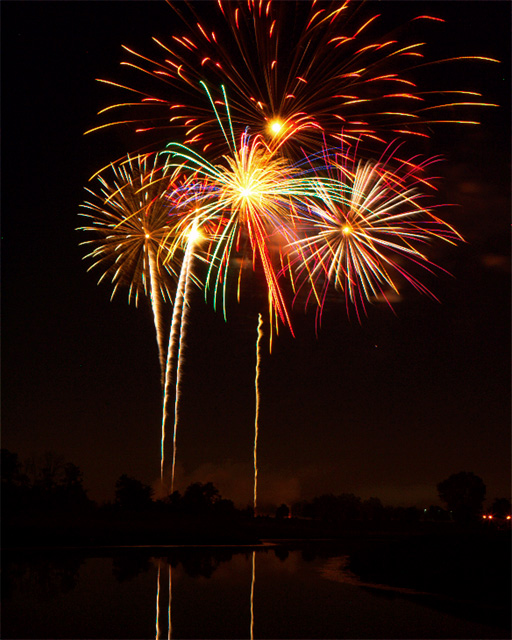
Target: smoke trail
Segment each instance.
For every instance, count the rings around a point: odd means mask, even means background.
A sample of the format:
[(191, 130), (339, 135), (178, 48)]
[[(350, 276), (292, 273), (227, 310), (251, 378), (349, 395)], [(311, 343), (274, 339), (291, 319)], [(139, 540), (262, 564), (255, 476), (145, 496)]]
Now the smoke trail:
[(261, 353), (261, 340), (263, 336), (263, 332), (262, 328), (263, 324), (262, 314), (260, 313), (258, 317), (258, 329), (257, 327), (258, 335), (256, 345), (256, 365), (255, 388), (256, 399), (255, 422), (254, 453), (254, 500), (253, 505), (254, 511), (254, 515), (256, 515), (257, 505), (257, 477), (258, 473), (257, 462), (257, 446), (258, 434), (259, 412), (260, 401), (259, 384)]

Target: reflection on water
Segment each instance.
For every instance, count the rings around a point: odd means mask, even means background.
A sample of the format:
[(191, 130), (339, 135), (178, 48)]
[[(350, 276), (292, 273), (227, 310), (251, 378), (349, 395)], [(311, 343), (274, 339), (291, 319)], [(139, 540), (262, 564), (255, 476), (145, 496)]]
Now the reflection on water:
[(257, 552), (253, 551), (252, 556), (252, 571), (251, 590), (250, 601), (251, 613), (250, 636), (250, 640), (254, 640), (254, 597), (255, 575), (255, 571), (256, 553)]
[[(172, 630), (172, 565), (168, 559), (160, 558), (157, 561), (156, 611), (156, 640), (161, 640), (165, 638), (172, 640)], [(256, 551), (252, 550), (252, 569), (250, 591), (250, 623), (249, 636), (250, 640), (254, 640), (254, 595), (256, 563)], [(189, 564), (187, 574), (197, 577), (199, 574), (209, 579), (215, 569), (212, 565), (215, 556), (205, 556), (203, 551), (192, 555), (202, 556), (201, 573), (197, 574), (197, 569), (191, 574)], [(167, 631), (163, 631), (166, 623)], [(211, 562), (205, 562), (206, 557)], [(287, 558), (288, 552), (285, 553)]]
[(30, 596), (37, 593), (40, 600), (49, 600), (70, 592), (75, 588), (79, 580), (79, 570), (85, 560), (79, 556), (66, 556), (52, 554), (52, 555), (36, 555), (29, 561), (19, 558), (8, 560), (3, 559), (2, 568), (2, 600), (10, 600), (18, 590)]
[(258, 549), (234, 548), (169, 548), (156, 556), (148, 549), (98, 550), (88, 556), (77, 552), (10, 556), (3, 561), (3, 638), (91, 638), (174, 638), (367, 638), (508, 638), (508, 632), (488, 617), (488, 624), (482, 624), (427, 606), (416, 596), (388, 588), (377, 591), (359, 583), (346, 569), (346, 555), (341, 548), (319, 553), (319, 548), (311, 546), (302, 550), (279, 547)]
[[(172, 593), (172, 566), (162, 558), (158, 558), (157, 586), (156, 599), (156, 639), (158, 640), (166, 637), (170, 640), (172, 637), (172, 622), (171, 615)], [(167, 625), (167, 633), (164, 635), (162, 624), (162, 615), (164, 611), (162, 604), (166, 604), (166, 617), (163, 618)], [(163, 588), (167, 584), (167, 594)]]

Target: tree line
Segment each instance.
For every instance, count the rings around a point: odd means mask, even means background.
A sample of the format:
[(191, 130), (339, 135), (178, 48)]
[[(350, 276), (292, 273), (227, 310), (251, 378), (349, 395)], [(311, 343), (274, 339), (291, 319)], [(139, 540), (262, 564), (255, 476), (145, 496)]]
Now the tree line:
[[(156, 511), (181, 515), (208, 515), (222, 517), (253, 516), (252, 507), (237, 509), (232, 501), (221, 496), (219, 491), (211, 482), (190, 484), (182, 495), (177, 491), (163, 499), (154, 500), (154, 491), (150, 486), (126, 474), (121, 475), (116, 482), (114, 502), (99, 506), (89, 499), (83, 484), (83, 474), (76, 465), (53, 453), (47, 453), (37, 460), (32, 459), (22, 464), (17, 454), (5, 449), (1, 449), (1, 462), (2, 503), (5, 514), (32, 511), (92, 511), (100, 509), (112, 512), (133, 512)], [(486, 495), (486, 486), (480, 477), (471, 472), (458, 472), (437, 484), (438, 495), (446, 508), (433, 505), (422, 511), (414, 507), (392, 507), (383, 505), (379, 498), (374, 497), (364, 500), (353, 494), (345, 493), (338, 495), (326, 494), (289, 505), (282, 504), (273, 513), (278, 520), (293, 517), (336, 523), (359, 521), (370, 521), (378, 524), (395, 520), (412, 523), (421, 520), (470, 522), (479, 519), (483, 513), (483, 505)], [(498, 498), (494, 501), (488, 512), (498, 518), (506, 518), (510, 513), (510, 501), (506, 498)]]

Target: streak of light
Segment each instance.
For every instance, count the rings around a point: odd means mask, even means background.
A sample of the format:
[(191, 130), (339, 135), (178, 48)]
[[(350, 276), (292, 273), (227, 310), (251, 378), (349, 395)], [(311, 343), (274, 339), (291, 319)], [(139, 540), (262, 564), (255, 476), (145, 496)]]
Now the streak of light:
[(252, 577), (251, 582), (250, 605), (251, 619), (250, 624), (250, 639), (254, 640), (254, 598), (255, 576), (255, 563), (256, 551), (253, 550), (252, 557)]
[(257, 479), (258, 475), (257, 456), (258, 431), (259, 427), (260, 394), (259, 381), (260, 375), (261, 353), (261, 342), (263, 335), (263, 324), (262, 313), (259, 314), (257, 331), (258, 335), (256, 345), (256, 364), (255, 387), (256, 402), (255, 419), (254, 452), (254, 491), (253, 502), (254, 514), (256, 517), (257, 505)]

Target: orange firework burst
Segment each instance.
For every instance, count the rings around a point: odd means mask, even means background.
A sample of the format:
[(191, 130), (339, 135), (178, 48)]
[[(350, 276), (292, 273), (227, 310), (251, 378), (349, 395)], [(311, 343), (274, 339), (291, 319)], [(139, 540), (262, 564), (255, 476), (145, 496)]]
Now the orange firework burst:
[[(205, 77), (214, 86), (225, 85), (231, 97), (232, 121), (238, 135), (247, 127), (266, 138), (268, 144), (282, 146), (284, 139), (294, 143), (287, 151), (297, 153), (301, 145), (309, 149), (316, 147), (319, 129), (338, 138), (343, 127), (345, 141), (363, 136), (368, 139), (380, 139), (387, 132), (428, 136), (426, 124), (441, 122), (476, 124), (474, 118), (462, 119), (453, 113), (453, 106), (466, 113), (469, 107), (484, 106), (479, 93), (455, 88), (437, 88), (427, 91), (418, 90), (416, 76), (428, 65), (457, 60), (495, 61), (489, 58), (466, 56), (444, 60), (427, 60), (424, 56), (425, 43), (420, 41), (402, 41), (393, 36), (378, 34), (380, 14), (361, 15), (360, 2), (272, 2), (268, 0), (218, 1), (217, 6), (211, 3), (204, 12), (205, 3), (169, 3), (182, 20), (182, 28), (166, 43), (154, 38), (160, 54), (151, 59), (124, 46), (131, 58), (122, 65), (137, 70), (158, 81), (153, 89), (136, 89), (111, 81), (101, 81), (132, 93), (135, 99), (109, 106), (100, 113), (129, 108), (131, 118), (99, 125), (96, 129), (117, 124), (131, 123), (138, 132), (153, 130), (172, 131), (186, 144), (195, 144), (204, 151), (220, 142), (214, 118), (199, 85)], [(442, 20), (422, 14), (413, 20), (438, 25)], [(208, 15), (216, 10), (215, 31), (209, 25)], [(218, 105), (224, 102), (220, 94), (214, 97)], [(409, 22), (407, 32), (414, 26)]]

